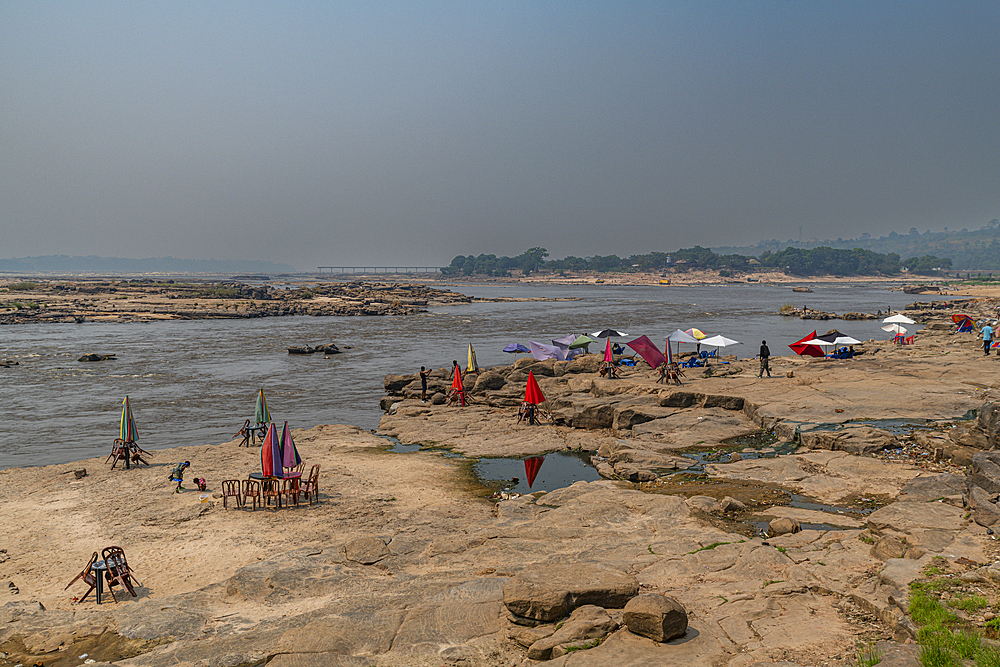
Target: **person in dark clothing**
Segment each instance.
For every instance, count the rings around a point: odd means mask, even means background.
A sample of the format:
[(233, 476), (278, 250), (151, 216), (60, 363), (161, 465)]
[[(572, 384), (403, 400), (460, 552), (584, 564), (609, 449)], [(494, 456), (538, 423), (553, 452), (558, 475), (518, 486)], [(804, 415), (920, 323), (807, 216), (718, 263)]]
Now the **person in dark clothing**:
[(421, 388), (421, 398), (422, 402), (426, 402), (427, 398), (428, 379), (428, 375), (433, 369), (429, 370), (425, 370), (425, 367), (421, 366), (420, 372)]
[(760, 365), (760, 370), (758, 378), (762, 378), (764, 373), (766, 372), (768, 377), (771, 377), (769, 366), (769, 362), (770, 352), (765, 340), (763, 340), (759, 351)]

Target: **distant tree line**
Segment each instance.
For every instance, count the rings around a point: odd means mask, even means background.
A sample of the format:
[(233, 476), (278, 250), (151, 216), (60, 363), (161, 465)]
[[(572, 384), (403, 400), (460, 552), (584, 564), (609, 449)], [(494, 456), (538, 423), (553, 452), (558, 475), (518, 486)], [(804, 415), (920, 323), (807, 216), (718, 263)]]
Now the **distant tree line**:
[(906, 233), (891, 232), (887, 235), (876, 238), (865, 232), (857, 239), (793, 240), (780, 241), (776, 239), (762, 240), (754, 246), (719, 248), (719, 252), (734, 252), (758, 256), (767, 251), (776, 252), (785, 248), (814, 249), (822, 246), (846, 250), (861, 248), (887, 254), (896, 253), (904, 260), (903, 267), (911, 259), (933, 256), (950, 259), (954, 270), (1000, 270), (1000, 220), (994, 218), (976, 229), (951, 230), (918, 232), (917, 228), (912, 228)]
[(848, 250), (825, 247), (806, 249), (789, 247), (775, 252), (766, 249), (759, 258), (736, 254), (721, 255), (700, 246), (669, 253), (656, 252), (623, 258), (613, 255), (583, 258), (572, 256), (562, 259), (546, 261), (547, 250), (538, 246), (514, 257), (487, 255), (456, 256), (442, 271), (445, 275), (467, 275), (508, 276), (513, 269), (528, 274), (539, 271), (650, 272), (661, 271), (716, 270), (725, 276), (752, 271), (761, 267), (780, 270), (793, 275), (804, 276), (829, 275), (860, 276), (899, 275), (902, 270), (923, 275), (933, 275), (952, 266), (951, 259), (927, 255), (902, 261), (897, 253), (884, 254), (858, 248)]

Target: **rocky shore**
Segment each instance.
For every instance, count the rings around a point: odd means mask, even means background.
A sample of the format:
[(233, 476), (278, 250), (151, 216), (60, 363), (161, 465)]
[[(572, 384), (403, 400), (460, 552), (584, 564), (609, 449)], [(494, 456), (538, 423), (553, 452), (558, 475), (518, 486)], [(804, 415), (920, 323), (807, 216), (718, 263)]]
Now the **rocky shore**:
[(0, 324), (51, 323), (94, 321), (130, 322), (160, 319), (227, 319), (306, 315), (314, 316), (407, 315), (424, 312), (429, 306), (492, 301), (513, 301), (518, 299), (476, 299), (453, 291), (420, 284), (371, 282), (365, 281), (327, 283), (302, 282), (257, 285), (230, 281), (216, 282), (138, 279), (132, 280), (97, 281), (49, 280), (43, 281), (8, 281), (0, 284)]
[[(955, 334), (943, 310), (913, 310), (927, 324), (910, 347), (870, 343), (852, 360), (772, 358), (773, 378), (756, 379), (756, 362), (725, 358), (730, 363), (688, 370), (682, 387), (657, 384), (653, 370), (638, 364), (613, 381), (598, 376), (595, 356), (564, 362), (525, 360), (465, 378), (473, 404), (464, 408), (441, 403), (448, 377), (432, 376), (433, 401), (422, 403), (414, 376), (387, 376), (384, 418), (376, 435), (349, 426), (322, 426), (294, 433), (307, 464), (321, 464), (320, 503), (277, 510), (225, 509), (217, 497), (170, 493), (166, 472), (182, 459), (217, 492), (219, 480), (244, 478), (259, 465), (259, 452), (229, 443), (154, 452), (153, 467), (109, 472), (101, 457), (76, 464), (0, 471), (0, 494), (8, 513), (0, 556), (0, 583), (13, 583), (0, 610), (0, 645), (8, 664), (78, 665), (87, 660), (131, 666), (463, 666), (690, 664), (712, 666), (851, 664), (859, 643), (883, 655), (885, 665), (919, 665), (918, 626), (909, 604), (919, 591), (934, 590), (962, 627), (996, 640), (1000, 569), (992, 528), (1000, 517), (1000, 357), (985, 358), (971, 334)], [(469, 472), (476, 457), (528, 457), (562, 450), (589, 453), (604, 479), (522, 496), (478, 481)], [(124, 547), (141, 583), (139, 597), (105, 605), (71, 603), (86, 587), (63, 590), (94, 550), (114, 543)], [(549, 425), (517, 424), (517, 413), (529, 369), (545, 391)], [(419, 452), (389, 453), (393, 442), (380, 435), (425, 447)], [(996, 302), (984, 298), (966, 307), (974, 318), (995, 308)]]

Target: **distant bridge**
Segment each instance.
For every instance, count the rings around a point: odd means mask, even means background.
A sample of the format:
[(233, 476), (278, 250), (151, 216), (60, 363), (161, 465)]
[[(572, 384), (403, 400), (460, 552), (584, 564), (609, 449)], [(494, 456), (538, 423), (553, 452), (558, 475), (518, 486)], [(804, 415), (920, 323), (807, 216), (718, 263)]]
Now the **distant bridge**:
[(320, 275), (326, 270), (332, 275), (353, 275), (360, 274), (365, 275), (371, 273), (376, 275), (380, 273), (387, 274), (430, 273), (437, 273), (441, 271), (441, 267), (384, 267), (362, 266), (320, 266), (318, 268)]

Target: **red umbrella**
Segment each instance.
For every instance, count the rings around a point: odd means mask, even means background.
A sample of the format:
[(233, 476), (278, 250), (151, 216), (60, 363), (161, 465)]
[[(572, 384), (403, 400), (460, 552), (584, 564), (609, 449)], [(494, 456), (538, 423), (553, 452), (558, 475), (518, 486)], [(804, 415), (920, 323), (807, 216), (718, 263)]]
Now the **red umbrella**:
[(612, 352), (610, 338), (608, 338), (606, 343), (606, 347), (603, 362), (613, 362), (614, 361)]
[(526, 391), (524, 399), (525, 403), (536, 405), (546, 400), (534, 376), (532, 371), (529, 370), (527, 381)]
[(798, 354), (802, 356), (808, 356), (820, 358), (824, 357), (825, 354), (821, 347), (817, 345), (803, 345), (805, 341), (816, 339), (816, 333), (815, 329), (812, 333), (806, 336), (795, 343), (789, 345), (790, 348)]
[(532, 457), (524, 460), (525, 470), (526, 475), (530, 489), (534, 482), (544, 460), (544, 456), (540, 456), (538, 457)]
[(458, 392), (462, 406), (465, 406), (464, 393), (464, 389), (462, 381), (461, 372), (459, 368), (455, 365), (455, 371), (451, 389)]

